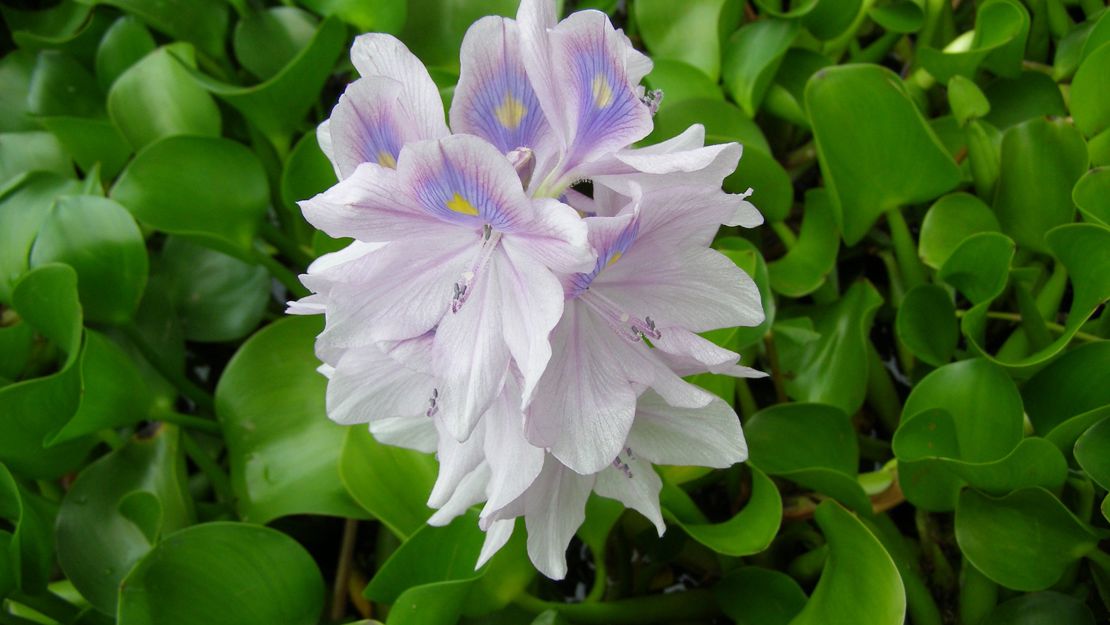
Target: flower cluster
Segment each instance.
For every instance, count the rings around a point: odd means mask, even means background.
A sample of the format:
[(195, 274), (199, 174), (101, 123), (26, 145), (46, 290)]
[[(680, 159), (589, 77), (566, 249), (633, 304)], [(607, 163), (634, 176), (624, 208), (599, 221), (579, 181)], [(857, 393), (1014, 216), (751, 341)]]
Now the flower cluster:
[(333, 188), (301, 204), (307, 220), (333, 237), (354, 237), (347, 249), (319, 258), (301, 280), (314, 293), (289, 307), (296, 314), (325, 313), (327, 325), (316, 344), (328, 378), (327, 414), (341, 424), (366, 423), (381, 442), (437, 453), (441, 469), (428, 503), (438, 510), (428, 522), (443, 525), (477, 503), (487, 539), (478, 566), (506, 543), (519, 516), (525, 519), (530, 557), (541, 572), (555, 579), (566, 575), (565, 548), (582, 522), (589, 493), (619, 500), (664, 529), (658, 499), (661, 484), (652, 463), (726, 467), (747, 457), (739, 420), (728, 404), (681, 378), (701, 371), (748, 377), (763, 375), (737, 364), (739, 357), (698, 335), (711, 329), (759, 324), (764, 316), (753, 280), (709, 245), (721, 225), (753, 227), (763, 220), (744, 195), (724, 194), (721, 181), (738, 165), (740, 145), (705, 146), (701, 126), (647, 149), (629, 147), (649, 134), (659, 93), (645, 93), (639, 82), (652, 65), (602, 13), (583, 10), (556, 24), (553, 1), (523, 0), (516, 20), (490, 16), (473, 24), (463, 41), (460, 76), (446, 124), (440, 94), (422, 64), (395, 38), (375, 33), (356, 38), (351, 57), (361, 77), (349, 86), (317, 135), (340, 180)]

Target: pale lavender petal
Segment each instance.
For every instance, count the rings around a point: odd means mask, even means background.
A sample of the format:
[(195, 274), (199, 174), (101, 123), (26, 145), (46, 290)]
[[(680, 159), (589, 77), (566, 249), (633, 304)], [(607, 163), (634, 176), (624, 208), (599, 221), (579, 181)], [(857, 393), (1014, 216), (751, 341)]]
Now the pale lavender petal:
[(443, 137), (449, 134), (445, 121), (442, 100), (435, 85), (423, 64), (396, 38), (388, 34), (370, 33), (356, 37), (351, 52), (351, 60), (362, 77), (384, 77), (399, 83), (398, 99), (403, 103), (421, 132), (421, 138), (432, 139)]
[(527, 548), (530, 558), (540, 572), (552, 579), (562, 579), (566, 574), (566, 550), (572, 538), (585, 519), (585, 505), (595, 481), (595, 477), (579, 475), (557, 462), (554, 458), (548, 457), (540, 476), (527, 494), (528, 504), (525, 518), (528, 535)]
[[(438, 435), (438, 442), (436, 456), (440, 466), (437, 479), (429, 496), (428, 505), (433, 508), (441, 508), (457, 493), (460, 484), (481, 465), (485, 466), (482, 442), (482, 436), (477, 435), (463, 442), (457, 441), (446, 428), (442, 420), (434, 419)], [(484, 494), (489, 475), (487, 466), (481, 492)], [(476, 500), (466, 505), (472, 505), (480, 500)]]
[(637, 213), (634, 211), (611, 217), (590, 217), (583, 220), (587, 225), (590, 244), (597, 254), (597, 260), (591, 271), (571, 274), (564, 279), (567, 298), (577, 297), (586, 291), (595, 277), (606, 267), (618, 261), (635, 241), (638, 230)]
[(461, 74), (453, 97), (450, 115), (453, 132), (472, 134), (484, 138), (506, 153), (523, 146), (536, 150), (543, 143), (550, 141), (550, 130), (535, 93), (529, 81), (521, 58), (519, 29), (515, 22), (505, 18), (490, 16), (475, 22), (466, 33), (461, 50)]
[(659, 536), (663, 535), (666, 528), (662, 517), (659, 500), (662, 482), (650, 463), (645, 462), (636, 455), (634, 449), (631, 457), (626, 454), (620, 459), (622, 467), (610, 467), (598, 473), (594, 491), (601, 496), (619, 501), (627, 507), (638, 511), (656, 527)]
[(369, 426), (369, 430), (376, 440), (384, 444), (410, 449), (423, 453), (433, 453), (436, 449), (438, 440), (436, 431), (432, 420), (422, 414), (416, 417), (394, 417), (371, 422)]
[(359, 79), (349, 85), (332, 111), (326, 134), (330, 150), (325, 152), (331, 158), (340, 179), (350, 176), (360, 164), (368, 162), (395, 169), (402, 146), (409, 142), (437, 138), (439, 136), (429, 136), (420, 120), (414, 118), (414, 108), (400, 99), (401, 84), (389, 78), (375, 77)]
[(654, 392), (648, 391), (640, 397), (637, 407), (635, 423), (626, 442), (635, 455), (658, 464), (707, 466), (717, 468), (724, 468), (747, 459), (747, 447), (738, 417), (727, 403), (717, 398), (705, 407), (693, 409), (675, 408)]
[(676, 373), (683, 376), (706, 372), (724, 373), (739, 361), (740, 355), (717, 345), (711, 341), (680, 327), (666, 327), (660, 329), (660, 336), (652, 340), (653, 347), (669, 356), (665, 360)]
[(543, 449), (532, 445), (525, 439), (523, 431), (523, 414), (520, 408), (520, 393), (518, 384), (511, 375), (506, 383), (505, 390), (502, 395), (482, 417), (485, 429), (483, 447), (486, 460), (490, 468), (490, 480), (486, 492), (487, 502), (484, 511), (492, 511), (503, 507), (519, 497), (533, 483), (543, 467), (545, 453)]
[(428, 400), (435, 386), (435, 380), (425, 374), (409, 369), (392, 358), (376, 344), (349, 350), (339, 360), (328, 384), (326, 396), (327, 414), (335, 422), (346, 425), (396, 417), (413, 417), (423, 415), (428, 407)]
[(588, 241), (588, 228), (576, 211), (567, 205), (552, 199), (540, 199), (532, 202), (533, 211), (529, 219), (521, 221), (515, 231), (505, 234), (503, 245), (514, 250), (517, 255), (526, 255), (553, 271), (564, 273), (587, 270), (595, 264), (597, 258)]
[(472, 506), (481, 502), (484, 498), (485, 489), (489, 478), (489, 472), (488, 465), (483, 464), (463, 477), (451, 492), (450, 496), (434, 514), (428, 519), (427, 524), (434, 526), (444, 526), (467, 511)]
[(486, 536), (481, 550), (475, 566), (475, 570), (479, 569), (503, 547), (511, 537), (515, 526), (515, 519), (507, 519), (492, 523), (486, 531)]

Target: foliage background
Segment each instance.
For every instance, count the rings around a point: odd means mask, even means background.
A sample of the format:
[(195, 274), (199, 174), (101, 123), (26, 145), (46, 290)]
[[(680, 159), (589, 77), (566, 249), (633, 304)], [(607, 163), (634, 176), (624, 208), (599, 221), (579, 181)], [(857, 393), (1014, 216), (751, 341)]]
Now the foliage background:
[(769, 225), (749, 232), (723, 230), (716, 245), (757, 279), (768, 322), (711, 336), (774, 375), (768, 380), (697, 379), (735, 404), (745, 424), (752, 461), (723, 472), (663, 467), (668, 534), (657, 540), (645, 519), (598, 498), (570, 551), (571, 574), (561, 583), (536, 578), (523, 552), (522, 533), (485, 569), (471, 570), (482, 537), (471, 516), (442, 529), (423, 527), (435, 459), (376, 444), (362, 428), (343, 429), (327, 421), (312, 345), (320, 320), (283, 318), (283, 301), (304, 292), (294, 277), (317, 255), (342, 246), (307, 227), (294, 203), (335, 182), (312, 132), (353, 74), (345, 53), (354, 34), (372, 29), (396, 33), (428, 64), (449, 101), (464, 29), (481, 14), (514, 14), (515, 0), (302, 0), (271, 6), (260, 0), (4, 0), (0, 69), (0, 595), (0, 623), (311, 624), (373, 617), (391, 624), (502, 623), (980, 624), (1105, 623), (1110, 596), (1106, 489), (1110, 483), (1110, 135), (1110, 12), (1097, 0), (798, 0), (785, 7), (772, 0), (584, 0), (565, 7), (605, 9), (657, 63), (646, 82), (666, 93), (651, 142), (702, 122), (711, 141), (741, 141), (745, 154), (728, 190), (752, 188)]

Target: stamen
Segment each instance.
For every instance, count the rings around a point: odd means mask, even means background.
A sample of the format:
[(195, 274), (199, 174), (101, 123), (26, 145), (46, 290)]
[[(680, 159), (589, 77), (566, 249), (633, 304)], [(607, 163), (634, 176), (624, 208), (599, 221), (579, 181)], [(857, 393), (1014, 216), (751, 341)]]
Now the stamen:
[(659, 88), (645, 93), (640, 98), (641, 102), (647, 106), (651, 116), (655, 116), (663, 100), (664, 94)]
[(654, 340), (660, 339), (661, 335), (654, 322), (650, 317), (646, 317), (642, 320), (631, 316), (606, 297), (596, 291), (588, 289), (577, 297), (603, 317), (613, 330), (620, 336), (631, 342), (637, 342), (647, 338)]
[(627, 478), (631, 479), (633, 476), (631, 469), (626, 463), (621, 460), (619, 456), (612, 461), (612, 466), (617, 469), (621, 471)]
[(462, 279), (453, 285), (453, 295), (451, 303), (451, 313), (458, 313), (469, 297), (475, 280), (482, 273), (500, 242), (501, 233), (494, 231), (490, 225), (486, 224), (483, 228), (482, 237), (482, 245), (476, 258), (469, 271), (464, 272), (461, 276)]
[(432, 394), (429, 400), (429, 407), (425, 413), (428, 418), (434, 417), (438, 410), (437, 400), (438, 400), (438, 388), (433, 388)]

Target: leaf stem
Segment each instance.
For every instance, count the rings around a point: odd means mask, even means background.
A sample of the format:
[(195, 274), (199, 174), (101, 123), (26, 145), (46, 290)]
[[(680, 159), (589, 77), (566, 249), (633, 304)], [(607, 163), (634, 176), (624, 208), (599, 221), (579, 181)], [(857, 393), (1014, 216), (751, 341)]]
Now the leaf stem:
[(263, 220), (260, 225), (260, 233), (265, 241), (274, 247), (289, 260), (295, 263), (301, 268), (305, 268), (315, 260), (303, 247), (267, 220)]
[(214, 412), (214, 400), (211, 394), (190, 380), (181, 372), (164, 360), (161, 356), (146, 340), (136, 325), (132, 324), (121, 325), (121, 330), (149, 364), (163, 377), (176, 387), (179, 392), (205, 411)]
[(891, 233), (895, 256), (907, 291), (926, 281), (924, 271), (917, 255), (915, 243), (900, 209), (896, 207), (886, 212), (887, 220)]
[(293, 297), (300, 298), (307, 296), (311, 293), (300, 283), (296, 275), (270, 255), (256, 247), (252, 249), (252, 255), (256, 262), (266, 268), (273, 278), (283, 285)]
[[(1013, 313), (993, 311), (988, 311), (985, 316), (991, 319), (1004, 320), (1019, 323), (1022, 321), (1022, 316), (1017, 313)], [(1094, 342), (1106, 340), (1098, 336), (1081, 331), (1077, 331), (1073, 334), (1073, 338), (1089, 342)], [(1066, 333), (1066, 327), (1058, 323), (1046, 321), (1045, 326), (1049, 329), (1061, 334)], [(956, 311), (956, 317), (962, 317), (966, 315), (969, 311), (960, 309)]]
[(232, 503), (236, 499), (227, 473), (218, 464), (196, 441), (188, 432), (182, 430), (181, 435), (182, 445), (186, 454), (208, 479), (219, 500), (225, 503)]
[(213, 419), (189, 415), (170, 410), (159, 411), (152, 416), (158, 420), (174, 424), (182, 427), (200, 431), (210, 434), (218, 435), (222, 435), (222, 430), (219, 424)]
[(357, 537), (358, 519), (349, 518), (345, 520), (339, 556), (335, 575), (335, 579), (329, 616), (332, 621), (340, 621), (346, 614), (348, 592), (347, 588), (352, 568), (353, 553)]
[(516, 605), (530, 612), (538, 614), (551, 609), (575, 622), (585, 625), (639, 625), (647, 623), (668, 623), (712, 618), (720, 616), (721, 612), (711, 590), (697, 589), (690, 591), (640, 597), (610, 602), (582, 603), (572, 604), (544, 601), (528, 594), (520, 594), (513, 600)]
[(785, 222), (780, 221), (770, 222), (771, 228), (780, 239), (785, 247), (788, 251), (793, 250), (797, 243), (797, 236)]
[(771, 376), (776, 393), (777, 403), (784, 403), (788, 401), (788, 397), (786, 392), (776, 347), (774, 341), (773, 332), (769, 331), (764, 337), (764, 341), (771, 367)]
[(0, 609), (0, 625), (40, 625), (40, 622), (34, 621), (20, 617)]
[[(40, 594), (32, 595), (16, 590), (9, 595), (9, 599), (34, 610), (61, 623), (73, 622), (80, 613), (80, 609), (54, 593), (47, 591)], [(0, 614), (4, 613), (0, 609)]]

